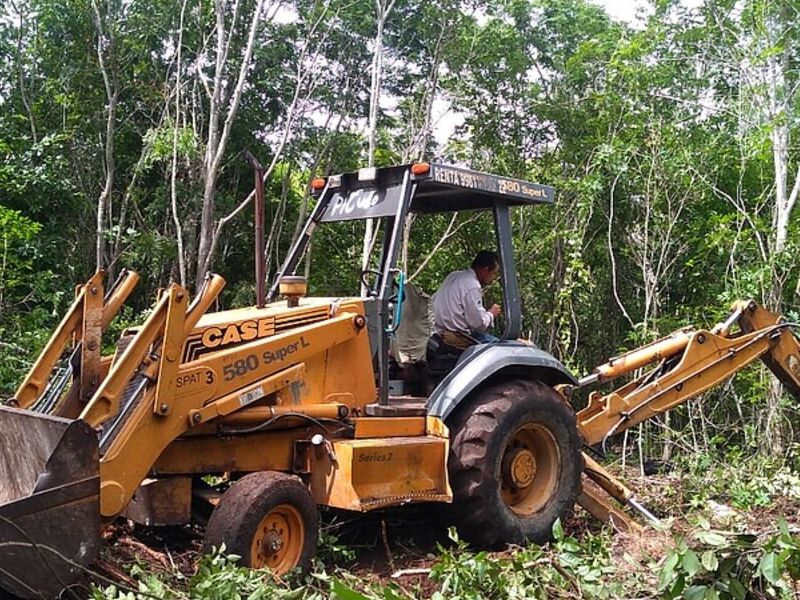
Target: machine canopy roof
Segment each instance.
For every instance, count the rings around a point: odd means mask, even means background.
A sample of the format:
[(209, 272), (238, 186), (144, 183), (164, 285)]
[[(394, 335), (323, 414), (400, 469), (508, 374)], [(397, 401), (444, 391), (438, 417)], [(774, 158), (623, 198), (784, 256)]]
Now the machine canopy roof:
[(426, 173), (414, 174), (410, 164), (370, 169), (328, 177), (326, 191), (332, 195), (320, 221), (327, 222), (395, 216), (402, 196), (402, 185), (405, 174), (409, 172), (411, 182), (415, 186), (409, 210), (418, 213), (434, 213), (471, 210), (490, 210), (496, 201), (512, 206), (553, 203), (554, 191), (552, 187), (449, 165), (431, 163)]

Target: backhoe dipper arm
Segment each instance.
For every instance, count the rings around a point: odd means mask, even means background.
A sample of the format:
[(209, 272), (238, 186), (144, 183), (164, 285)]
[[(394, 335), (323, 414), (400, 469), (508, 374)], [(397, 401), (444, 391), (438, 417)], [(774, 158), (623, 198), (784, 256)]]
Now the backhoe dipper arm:
[(791, 328), (792, 324), (787, 324), (783, 318), (768, 311), (754, 302), (740, 302), (740, 309), (739, 326), (743, 332), (748, 333), (777, 326), (781, 327), (780, 333), (773, 342), (770, 351), (761, 357), (765, 364), (782, 383), (795, 399), (800, 399), (800, 341)]
[[(595, 369), (594, 373), (581, 380), (581, 385), (607, 381), (658, 361), (657, 367), (609, 394), (590, 393), (588, 405), (577, 414), (578, 426), (587, 445), (594, 445), (647, 419), (677, 406), (723, 381), (757, 359), (762, 359), (794, 396), (800, 399), (800, 342), (784, 319), (752, 301), (740, 301), (735, 303), (729, 317), (710, 331), (683, 329), (653, 343), (611, 360)], [(732, 334), (730, 330), (737, 323), (740, 330)]]

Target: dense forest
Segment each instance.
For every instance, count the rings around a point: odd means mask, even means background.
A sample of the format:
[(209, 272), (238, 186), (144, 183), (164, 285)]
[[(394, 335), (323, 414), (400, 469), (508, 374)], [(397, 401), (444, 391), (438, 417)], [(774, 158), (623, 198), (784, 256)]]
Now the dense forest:
[[(450, 163), (554, 186), (556, 203), (512, 212), (525, 335), (582, 375), (607, 358), (687, 325), (710, 326), (725, 317), (733, 300), (751, 298), (800, 323), (800, 229), (795, 207), (800, 189), (800, 7), (791, 0), (645, 1), (634, 23), (613, 20), (602, 7), (584, 0), (411, 1), (267, 0), (6, 0), (0, 26), (0, 392), (9, 395), (69, 303), (75, 286), (97, 270), (137, 269), (143, 280), (115, 328), (119, 329), (145, 316), (158, 290), (174, 280), (193, 291), (209, 269), (227, 278), (223, 307), (253, 303), (253, 171), (243, 155), (250, 151), (265, 166), (267, 279), (271, 279), (313, 205), (309, 183), (314, 176), (421, 160)], [(800, 414), (767, 368), (755, 367), (670, 414), (641, 426), (620, 442), (620, 460), (642, 474), (651, 460), (706, 477), (717, 469), (740, 468), (719, 474), (720, 481), (690, 484), (695, 499), (723, 498), (743, 509), (772, 507), (777, 499), (800, 498)], [(448, 216), (417, 218), (402, 254), (403, 270), (423, 289), (432, 293), (450, 270), (464, 268), (477, 250), (494, 245), (490, 221), (467, 211)], [(319, 232), (305, 267), (312, 295), (356, 294), (365, 223), (352, 223)], [(611, 568), (605, 533), (575, 540), (562, 532), (556, 545), (574, 561), (517, 586), (535, 585), (544, 598), (563, 581), (564, 597), (643, 597), (647, 594), (592, 586), (586, 571), (603, 578)], [(666, 563), (671, 573), (652, 587), (677, 598), (697, 575), (723, 572), (723, 554), (743, 541), (706, 535), (703, 554), (677, 546)], [(445, 597), (532, 597), (487, 587), (464, 565), (469, 551), (456, 542), (433, 569)], [(779, 569), (755, 560), (746, 597), (794, 597)], [(522, 577), (524, 561), (558, 563), (530, 548), (522, 558), (468, 558), (504, 582)], [(763, 555), (800, 565), (800, 543), (776, 522), (781, 510), (766, 519), (777, 530)], [(714, 591), (685, 598), (746, 598), (737, 581)], [(342, 599), (354, 592), (337, 580)], [(222, 558), (203, 567), (213, 574)], [(237, 573), (242, 590), (251, 576)]]

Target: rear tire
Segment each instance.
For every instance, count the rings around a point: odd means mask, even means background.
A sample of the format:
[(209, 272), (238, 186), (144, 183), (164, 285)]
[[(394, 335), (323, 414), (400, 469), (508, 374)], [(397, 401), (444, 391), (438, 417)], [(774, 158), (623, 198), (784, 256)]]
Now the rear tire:
[(267, 471), (250, 474), (238, 480), (224, 493), (209, 519), (204, 540), (204, 553), (225, 543), (226, 553), (239, 555), (241, 565), (253, 568), (269, 567), (277, 576), (297, 568), (304, 572), (308, 570), (317, 547), (319, 523), (317, 507), (307, 488), (299, 478), (283, 473)]
[(543, 543), (551, 539), (553, 523), (570, 513), (581, 488), (582, 459), (580, 438), (577, 430), (575, 413), (551, 387), (539, 382), (520, 379), (490, 385), (481, 390), (447, 422), (451, 433), (451, 449), (448, 464), (454, 499), (452, 509), (457, 530), (464, 540), (483, 547), (497, 547), (509, 543), (520, 544), (528, 541)]

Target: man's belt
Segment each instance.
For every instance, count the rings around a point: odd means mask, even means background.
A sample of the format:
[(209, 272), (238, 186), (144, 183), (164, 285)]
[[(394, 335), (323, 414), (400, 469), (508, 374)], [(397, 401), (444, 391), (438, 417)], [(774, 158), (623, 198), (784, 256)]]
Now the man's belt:
[(443, 331), (441, 334), (442, 341), (447, 345), (462, 350), (478, 343), (477, 340), (466, 334), (461, 332)]

